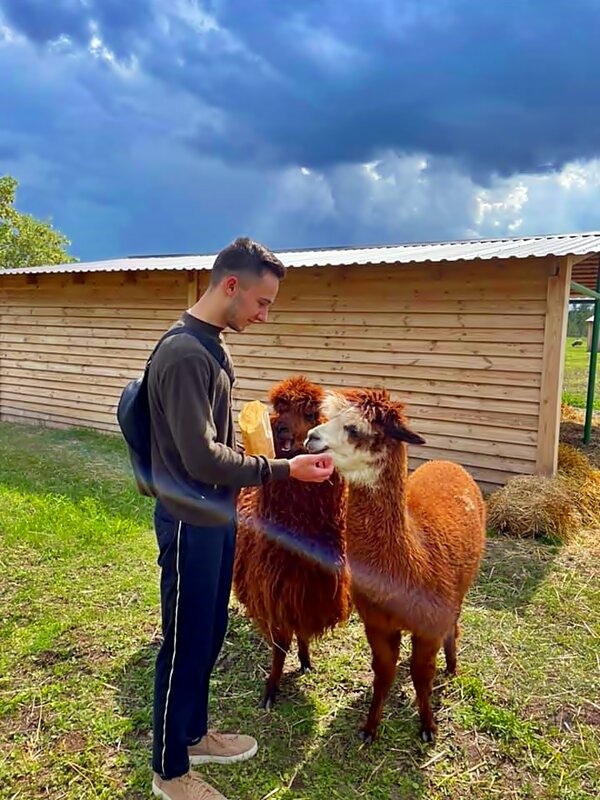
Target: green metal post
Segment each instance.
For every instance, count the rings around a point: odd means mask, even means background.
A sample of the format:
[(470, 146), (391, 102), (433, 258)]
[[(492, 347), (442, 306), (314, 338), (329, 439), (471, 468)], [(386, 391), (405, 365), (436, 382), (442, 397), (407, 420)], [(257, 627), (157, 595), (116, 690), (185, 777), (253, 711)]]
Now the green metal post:
[[(596, 297), (594, 303), (594, 315), (590, 359), (587, 394), (585, 423), (584, 432), (583, 444), (589, 444), (591, 437), (592, 420), (595, 388), (598, 348), (598, 334), (600, 327), (600, 299)], [(596, 284), (596, 293), (600, 293), (600, 258), (599, 256)]]
[(591, 290), (591, 289), (573, 281), (571, 281), (571, 289), (579, 292), (589, 297), (600, 299), (600, 292)]

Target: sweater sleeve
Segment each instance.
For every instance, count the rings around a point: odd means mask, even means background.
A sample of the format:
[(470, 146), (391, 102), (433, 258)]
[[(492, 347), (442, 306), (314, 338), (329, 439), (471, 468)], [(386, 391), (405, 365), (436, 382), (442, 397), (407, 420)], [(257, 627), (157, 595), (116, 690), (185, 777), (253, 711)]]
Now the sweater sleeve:
[(185, 468), (192, 479), (208, 484), (238, 487), (259, 485), (268, 479), (286, 479), (290, 473), (289, 461), (285, 459), (268, 459), (262, 456), (246, 456), (216, 440), (216, 430), (209, 395), (209, 388), (211, 381), (211, 370), (206, 360), (199, 354), (190, 354), (174, 361), (167, 365), (161, 377), (161, 392), (164, 412), (174, 440)]

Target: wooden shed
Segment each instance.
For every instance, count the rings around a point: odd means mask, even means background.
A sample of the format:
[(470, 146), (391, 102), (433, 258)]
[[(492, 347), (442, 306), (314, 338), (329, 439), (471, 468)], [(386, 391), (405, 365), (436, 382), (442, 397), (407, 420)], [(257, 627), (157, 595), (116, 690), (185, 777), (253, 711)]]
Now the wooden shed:
[(590, 352), (592, 348), (592, 345), (594, 316), (593, 315), (586, 319), (586, 329), (587, 347), (587, 351)]
[[(449, 458), (466, 466), (485, 489), (496, 487), (515, 474), (553, 473), (556, 468), (564, 346), (571, 280), (594, 287), (600, 249), (600, 233), (364, 248), (292, 251), (278, 254), (290, 268), (267, 324), (228, 337), (236, 367), (235, 408), (248, 399), (264, 398), (272, 383), (300, 371), (327, 387), (383, 385), (405, 401), (414, 428), (426, 438), (428, 445), (411, 450), (411, 465), (436, 457)], [(0, 272), (0, 419), (116, 431), (115, 409), (123, 383), (140, 373), (154, 341), (203, 291), (214, 255), (145, 257)]]

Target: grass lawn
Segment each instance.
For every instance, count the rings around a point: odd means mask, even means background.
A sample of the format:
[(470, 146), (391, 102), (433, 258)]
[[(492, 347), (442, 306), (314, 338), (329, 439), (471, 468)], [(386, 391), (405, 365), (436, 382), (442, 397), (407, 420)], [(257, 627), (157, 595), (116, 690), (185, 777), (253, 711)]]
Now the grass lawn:
[[(223, 728), (249, 730), (260, 739), (259, 755), (246, 765), (206, 769), (210, 779), (232, 800), (352, 800), (532, 798), (597, 799), (600, 795), (600, 539), (597, 532), (587, 532), (574, 544), (562, 549), (548, 544), (490, 538), (480, 578), (468, 597), (459, 654), (462, 676), (448, 683), (440, 676), (437, 692), (439, 738), (433, 747), (420, 743), (404, 643), (398, 677), (386, 707), (380, 738), (370, 749), (362, 747), (355, 733), (370, 701), (371, 659), (357, 618), (314, 649), (315, 673), (299, 677), (296, 659), (290, 657), (279, 704), (271, 714), (256, 708), (270, 652), (234, 604), (229, 632), (213, 684), (213, 723)], [(151, 681), (159, 634), (158, 581), (150, 502), (136, 495), (120, 439), (87, 433), (49, 431), (0, 424), (0, 781), (1, 800), (150, 798)]]
[[(587, 342), (586, 337), (567, 337), (565, 352), (563, 387), (563, 402), (576, 408), (585, 408), (586, 404), (590, 354), (587, 350)], [(597, 372), (594, 405), (595, 410), (600, 411), (600, 364)], [(581, 346), (573, 347), (575, 341), (582, 342)]]

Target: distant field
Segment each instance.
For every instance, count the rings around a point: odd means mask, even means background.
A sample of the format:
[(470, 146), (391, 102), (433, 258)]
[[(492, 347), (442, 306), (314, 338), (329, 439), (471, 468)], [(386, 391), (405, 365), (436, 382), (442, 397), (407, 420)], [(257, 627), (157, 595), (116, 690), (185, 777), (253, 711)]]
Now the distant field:
[[(563, 402), (574, 407), (585, 408), (586, 403), (588, 374), (590, 355), (587, 351), (587, 345), (586, 338), (568, 337), (565, 352), (565, 363), (563, 387)], [(596, 388), (594, 406), (595, 410), (600, 410), (600, 369), (596, 377)], [(574, 341), (581, 341), (582, 345), (578, 347), (572, 347)]]

